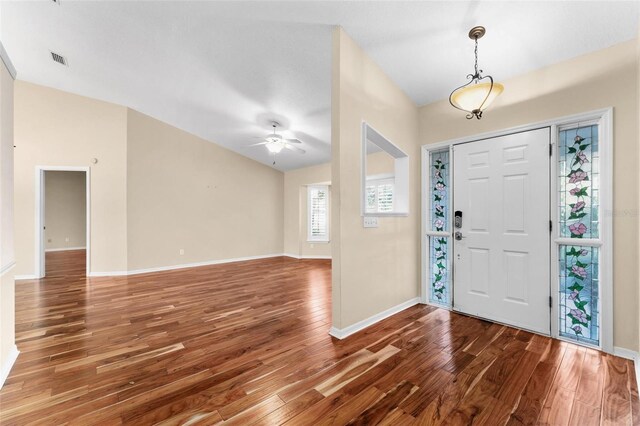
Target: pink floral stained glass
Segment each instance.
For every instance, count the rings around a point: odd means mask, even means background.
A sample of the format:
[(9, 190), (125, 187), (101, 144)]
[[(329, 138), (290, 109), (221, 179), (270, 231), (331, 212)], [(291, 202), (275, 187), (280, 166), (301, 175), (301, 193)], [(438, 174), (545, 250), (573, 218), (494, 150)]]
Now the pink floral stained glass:
[[(431, 231), (446, 231), (448, 227), (447, 219), (449, 210), (449, 150), (444, 150), (430, 153), (430, 185), (429, 192), (430, 214), (429, 218)], [(450, 305), (450, 281), (449, 264), (450, 246), (448, 237), (440, 236), (430, 236), (429, 241), (429, 263), (430, 267), (429, 281), (430, 287), (429, 296), (430, 302), (445, 305)]]
[(561, 336), (592, 345), (599, 346), (599, 252), (597, 247), (585, 246), (581, 242), (599, 237), (599, 178), (598, 125), (590, 125), (582, 127), (564, 130), (559, 133), (559, 202), (559, 237), (577, 240), (575, 245), (559, 245), (560, 268), (559, 331)]

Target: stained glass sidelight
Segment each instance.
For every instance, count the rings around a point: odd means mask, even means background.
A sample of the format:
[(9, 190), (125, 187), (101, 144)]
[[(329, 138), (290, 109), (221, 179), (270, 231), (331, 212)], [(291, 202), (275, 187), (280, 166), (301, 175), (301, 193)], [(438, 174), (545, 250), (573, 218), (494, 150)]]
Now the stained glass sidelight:
[(432, 236), (430, 239), (430, 263), (431, 267), (430, 272), (430, 300), (433, 302), (446, 305), (450, 305), (450, 287), (449, 264), (449, 254), (450, 250), (449, 243), (449, 238), (445, 237), (438, 237)]
[(580, 243), (590, 240), (599, 241), (599, 156), (598, 125), (589, 125), (559, 131), (559, 237), (576, 239), (576, 245), (559, 245), (559, 252), (559, 333), (563, 337), (590, 344), (599, 345), (599, 249), (592, 244), (588, 246)]
[(599, 174), (598, 129), (597, 124), (583, 127), (564, 130), (559, 133), (559, 151), (560, 215), (560, 236), (570, 238), (599, 238), (599, 219), (598, 215), (599, 201)]
[(430, 179), (431, 185), (429, 194), (431, 203), (430, 210), (431, 230), (436, 231), (446, 231), (448, 227), (447, 219), (449, 210), (448, 206), (449, 198), (449, 150), (444, 151), (432, 152), (430, 155)]
[[(430, 186), (429, 193), (430, 211), (429, 218), (431, 231), (448, 231), (449, 198), (450, 192), (449, 183), (450, 179), (449, 172), (449, 149), (430, 153)], [(450, 306), (450, 277), (449, 270), (450, 238), (443, 236), (430, 236), (429, 241), (429, 256), (430, 272), (429, 279), (430, 287), (429, 298), (431, 302)]]
[(598, 307), (599, 297), (598, 248), (585, 246), (567, 246), (561, 245), (559, 249), (560, 273), (559, 330), (561, 336), (595, 345), (599, 345), (599, 326)]

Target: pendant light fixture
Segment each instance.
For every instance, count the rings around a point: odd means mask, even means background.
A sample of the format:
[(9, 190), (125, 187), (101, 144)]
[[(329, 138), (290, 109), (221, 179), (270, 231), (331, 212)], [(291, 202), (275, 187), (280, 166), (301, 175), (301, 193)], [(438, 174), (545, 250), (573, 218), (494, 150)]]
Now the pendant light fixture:
[(482, 76), (483, 71), (478, 69), (478, 39), (482, 38), (486, 32), (485, 28), (481, 26), (476, 26), (469, 31), (469, 38), (475, 41), (475, 67), (474, 74), (466, 75), (470, 81), (454, 90), (449, 97), (449, 101), (452, 106), (456, 108), (467, 112), (467, 119), (475, 118), (480, 119), (484, 110), (494, 101), (496, 97), (502, 93), (504, 89), (503, 85), (494, 82), (490, 75)]

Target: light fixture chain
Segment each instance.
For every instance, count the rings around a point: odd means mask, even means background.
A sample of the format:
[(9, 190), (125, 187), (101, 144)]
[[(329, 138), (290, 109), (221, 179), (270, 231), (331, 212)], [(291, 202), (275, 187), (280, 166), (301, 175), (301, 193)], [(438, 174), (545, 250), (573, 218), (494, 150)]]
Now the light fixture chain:
[(479, 38), (475, 37), (475, 47), (474, 51), (475, 57), (475, 76), (478, 77), (479, 77), (478, 68), (478, 39)]

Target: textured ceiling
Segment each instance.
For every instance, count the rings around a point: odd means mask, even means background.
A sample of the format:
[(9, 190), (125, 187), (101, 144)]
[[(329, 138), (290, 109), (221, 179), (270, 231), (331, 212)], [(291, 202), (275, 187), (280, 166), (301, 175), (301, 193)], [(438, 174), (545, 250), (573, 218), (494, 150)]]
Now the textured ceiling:
[[(16, 67), (20, 79), (103, 100), (125, 105), (271, 166), (273, 159), (264, 147), (248, 147), (270, 131), (270, 121), (276, 119), (284, 125), (283, 135), (303, 140), (304, 156), (287, 150), (277, 156), (276, 168), (286, 170), (327, 162), (330, 158), (331, 27), (340, 24), (419, 106), (446, 97), (452, 88), (461, 84), (473, 66), (473, 44), (467, 37), (468, 28), (480, 24), (487, 27), (487, 34), (480, 42), (480, 66), (499, 80), (634, 38), (637, 33), (639, 2), (518, 2), (265, 2), (119, 2), (111, 1), (81, 2), (61, 0), (59, 5), (51, 1), (29, 2), (0, 2), (0, 37)], [(49, 50), (66, 56), (69, 67), (60, 66), (50, 59)]]

